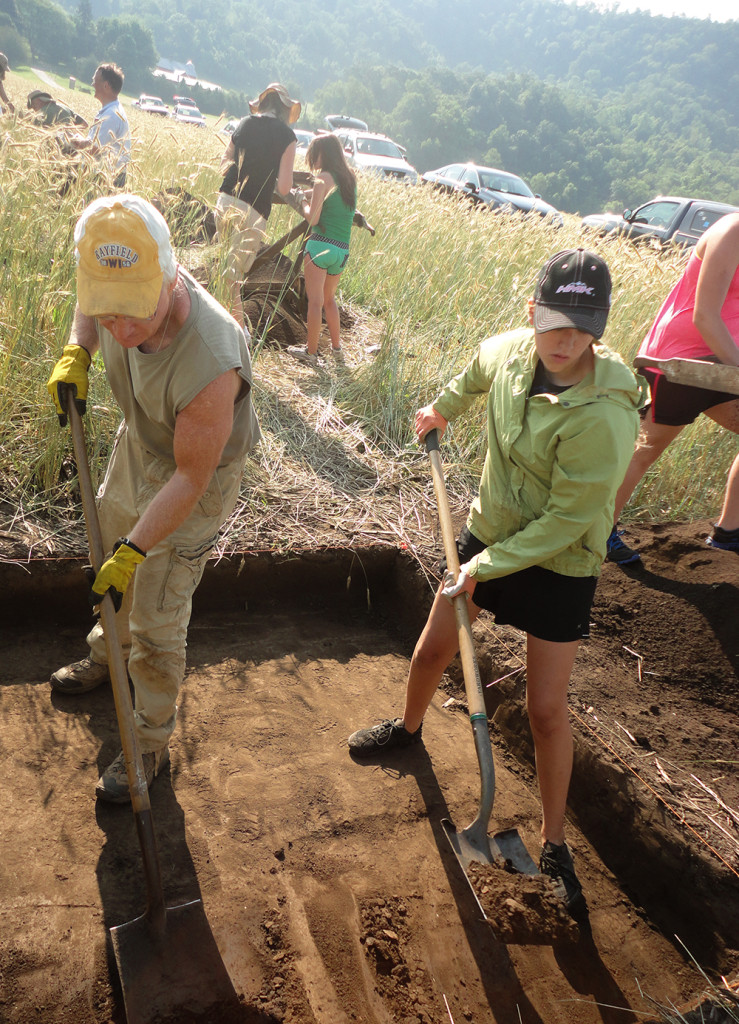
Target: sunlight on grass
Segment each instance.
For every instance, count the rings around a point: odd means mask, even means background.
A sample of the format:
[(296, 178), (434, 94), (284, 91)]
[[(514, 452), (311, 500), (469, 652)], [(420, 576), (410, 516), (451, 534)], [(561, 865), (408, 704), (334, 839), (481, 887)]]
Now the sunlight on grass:
[[(568, 217), (562, 229), (490, 212), (419, 187), (393, 185), (362, 176), (358, 204), (377, 232), (354, 231), (350, 263), (342, 278), (340, 295), (375, 314), (385, 324), (380, 353), (355, 367), (334, 399), (388, 455), (399, 457), (414, 440), (411, 430), (414, 410), (433, 399), (442, 385), (462, 368), (481, 339), (525, 324), (526, 304), (539, 268), (555, 250), (584, 244), (577, 218)], [(52, 514), (64, 502), (67, 438), (58, 428), (44, 384), (68, 336), (74, 307), (73, 225), (98, 188), (91, 164), (70, 165), (51, 135), (17, 118), (6, 118), (0, 186), (0, 373), (0, 442), (5, 500), (36, 514)], [(172, 189), (187, 192), (193, 219), (181, 211), (172, 229), (182, 263), (205, 273), (214, 294), (225, 303), (222, 250), (215, 244), (191, 244), (202, 218), (203, 204), (213, 208), (220, 180), (218, 165), (227, 140), (210, 130), (198, 130), (128, 109), (134, 139), (128, 188), (152, 199)], [(736, 439), (700, 418), (672, 447), (638, 489), (623, 518), (670, 520), (716, 515), (720, 505), (727, 471), (736, 449)], [(660, 253), (622, 241), (584, 240), (609, 262), (614, 282), (614, 303), (606, 339), (629, 362), (686, 259), (679, 251)], [(454, 424), (447, 436), (446, 457), (473, 488), (485, 450), (483, 406)], [(92, 368), (91, 401), (99, 413), (86, 421), (98, 476), (119, 418), (100, 367)], [(59, 87), (54, 93), (90, 120), (98, 107), (93, 96)], [(276, 206), (269, 224), (270, 241), (282, 235), (295, 223), (295, 212)], [(259, 378), (261, 338), (253, 339)]]

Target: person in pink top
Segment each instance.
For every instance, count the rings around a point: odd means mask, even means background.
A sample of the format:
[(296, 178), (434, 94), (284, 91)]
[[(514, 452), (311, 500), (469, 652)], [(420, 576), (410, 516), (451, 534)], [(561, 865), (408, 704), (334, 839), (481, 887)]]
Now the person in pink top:
[[(739, 367), (739, 212), (721, 218), (704, 233), (691, 254), (685, 270), (661, 307), (638, 353), (658, 358), (697, 358)], [(659, 370), (643, 369), (650, 386), (651, 402), (644, 417), (643, 436), (638, 443), (615, 503), (615, 521), (642, 477), (686, 426), (703, 413), (733, 433), (739, 434), (739, 399), (736, 395), (672, 383)], [(739, 553), (739, 454), (729, 472), (722, 512), (706, 542), (711, 546)], [(608, 542), (608, 560), (624, 565), (640, 561), (640, 553), (625, 545), (615, 524)]]

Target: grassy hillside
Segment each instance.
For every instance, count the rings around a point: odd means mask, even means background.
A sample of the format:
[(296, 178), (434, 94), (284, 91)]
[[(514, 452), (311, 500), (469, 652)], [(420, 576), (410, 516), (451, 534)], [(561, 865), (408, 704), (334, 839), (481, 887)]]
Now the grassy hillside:
[[(481, 338), (524, 323), (525, 303), (540, 265), (556, 250), (583, 243), (575, 217), (559, 231), (470, 208), (422, 189), (398, 187), (362, 178), (359, 206), (378, 230), (375, 237), (355, 231), (351, 260), (342, 280), (341, 298), (382, 321), (382, 344), (378, 356), (352, 359), (347, 373), (331, 383), (330, 404), (389, 459), (402, 463), (419, 455), (411, 430), (413, 415), (466, 360)], [(73, 224), (95, 187), (85, 169), (62, 198), (58, 192), (69, 171), (51, 137), (38, 130), (18, 123), (6, 133), (0, 181), (0, 478), (7, 510), (49, 521), (67, 514), (69, 435), (60, 430), (44, 385), (67, 337), (74, 306)], [(660, 520), (713, 515), (717, 511), (736, 441), (703, 422), (689, 429), (646, 480), (629, 509), (629, 515)], [(134, 111), (130, 115), (134, 139), (130, 189), (150, 197), (175, 184), (212, 205), (219, 180), (217, 165), (224, 144), (214, 132), (173, 125)], [(613, 273), (615, 293), (607, 340), (630, 360), (665, 294), (678, 275), (685, 257), (678, 253), (659, 254), (615, 241), (600, 244)], [(257, 466), (292, 448), (298, 459), (303, 439), (280, 427), (275, 415), (276, 379), (284, 380), (286, 357), (256, 336), (254, 343), (257, 404), (269, 428), (254, 461)], [(458, 479), (473, 488), (484, 450), (481, 416), (470, 415), (451, 429), (445, 451)], [(97, 471), (105, 460), (119, 418), (99, 366), (94, 368), (87, 428)], [(223, 299), (218, 246), (184, 245), (179, 253), (185, 265), (205, 268), (213, 292)], [(86, 116), (95, 112), (93, 98), (58, 90)], [(276, 238), (296, 215), (278, 207), (269, 225)]]
[(194, 88), (201, 109), (241, 117), (249, 100), (270, 81), (281, 80), (304, 104), (302, 127), (323, 126), (323, 114), (341, 111), (353, 113), (406, 146), (412, 163), (421, 171), (468, 159), (522, 175), (545, 199), (564, 211), (590, 213), (606, 208), (634, 208), (657, 194), (690, 195), (739, 205), (739, 108), (735, 102), (739, 87), (739, 21), (718, 23), (696, 18), (667, 18), (552, 0), (496, 0), (486, 5), (463, 0), (453, 6), (438, 0), (370, 0), (358, 5), (319, 0), (307, 7), (292, 0), (279, 0), (266, 7), (255, 0), (150, 0), (59, 0), (6, 0), (4, 48), (15, 66), (54, 67), (87, 82), (99, 61), (116, 60), (137, 92), (173, 88), (150, 75), (158, 55), (183, 62), (192, 58), (199, 77), (223, 85), (224, 93)]

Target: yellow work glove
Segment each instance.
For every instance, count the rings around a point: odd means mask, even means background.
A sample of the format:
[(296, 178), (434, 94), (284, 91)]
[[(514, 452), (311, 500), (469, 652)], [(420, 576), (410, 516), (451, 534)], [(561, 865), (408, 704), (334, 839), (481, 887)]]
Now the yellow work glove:
[(71, 388), (80, 416), (85, 414), (88, 389), (88, 371), (91, 361), (91, 355), (83, 346), (68, 344), (64, 347), (62, 356), (58, 361), (47, 384), (47, 388), (54, 402), (61, 427), (67, 426), (67, 412), (64, 389)]
[(110, 593), (116, 612), (120, 609), (124, 596), (136, 566), (145, 560), (146, 554), (126, 538), (122, 538), (115, 543), (112, 556), (106, 560), (98, 572), (92, 584), (89, 599), (91, 605), (96, 606), (101, 602), (106, 593)]

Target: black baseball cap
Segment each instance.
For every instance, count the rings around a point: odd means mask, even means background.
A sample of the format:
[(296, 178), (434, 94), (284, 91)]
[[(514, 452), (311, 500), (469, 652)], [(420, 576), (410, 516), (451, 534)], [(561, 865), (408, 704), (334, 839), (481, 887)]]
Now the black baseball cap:
[(584, 249), (562, 250), (549, 259), (538, 275), (534, 295), (534, 328), (540, 333), (562, 328), (574, 327), (591, 335), (597, 339), (601, 338), (605, 330), (611, 299), (611, 277), (604, 259)]

